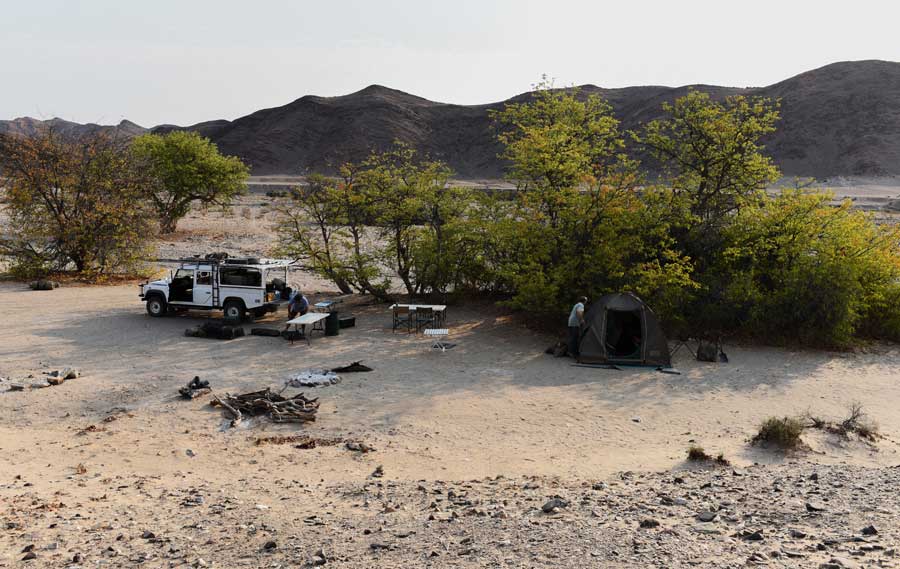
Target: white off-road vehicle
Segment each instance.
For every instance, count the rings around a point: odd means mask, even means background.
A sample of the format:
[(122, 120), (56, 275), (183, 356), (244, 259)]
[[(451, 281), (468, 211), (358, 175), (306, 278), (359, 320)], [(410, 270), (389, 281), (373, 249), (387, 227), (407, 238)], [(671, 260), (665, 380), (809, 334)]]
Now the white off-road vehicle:
[(223, 254), (212, 254), (202, 258), (183, 260), (179, 268), (168, 278), (141, 284), (139, 296), (146, 304), (146, 309), (150, 316), (157, 317), (182, 310), (223, 310), (225, 319), (239, 322), (249, 313), (256, 317), (276, 311), (279, 305), (287, 302), (290, 290), (286, 283), (288, 270), (294, 261), (269, 259), (245, 258), (229, 258)]

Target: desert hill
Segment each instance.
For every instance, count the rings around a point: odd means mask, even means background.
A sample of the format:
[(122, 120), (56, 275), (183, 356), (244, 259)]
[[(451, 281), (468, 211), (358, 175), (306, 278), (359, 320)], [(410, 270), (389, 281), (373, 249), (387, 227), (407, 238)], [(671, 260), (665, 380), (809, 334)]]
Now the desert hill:
[[(185, 127), (162, 125), (150, 129), (158, 133), (181, 128), (197, 131), (217, 143), (223, 152), (240, 156), (252, 167), (254, 175), (301, 174), (311, 171), (332, 171), (344, 161), (363, 159), (371, 150), (387, 148), (394, 139), (409, 143), (427, 155), (447, 161), (460, 178), (500, 178), (504, 170), (488, 111), (501, 108), (508, 102), (526, 100), (528, 92), (506, 101), (482, 105), (458, 105), (435, 102), (375, 84), (356, 93), (335, 97), (306, 96), (280, 107), (263, 109), (233, 121), (216, 120)], [(815, 177), (900, 175), (900, 62), (860, 61), (832, 64), (766, 87), (735, 88), (700, 85), (677, 87), (652, 86), (605, 89), (592, 85), (581, 86), (582, 93), (598, 93), (610, 102), (624, 129), (634, 129), (644, 122), (661, 116), (661, 105), (695, 89), (708, 92), (716, 98), (739, 94), (779, 98), (782, 102), (782, 116), (778, 132), (767, 141), (769, 151), (786, 175)], [(125, 120), (116, 127), (85, 126), (52, 118), (58, 126), (76, 132), (82, 129), (117, 128), (129, 136), (147, 130)], [(29, 134), (39, 121), (27, 118), (0, 122), (0, 130)]]

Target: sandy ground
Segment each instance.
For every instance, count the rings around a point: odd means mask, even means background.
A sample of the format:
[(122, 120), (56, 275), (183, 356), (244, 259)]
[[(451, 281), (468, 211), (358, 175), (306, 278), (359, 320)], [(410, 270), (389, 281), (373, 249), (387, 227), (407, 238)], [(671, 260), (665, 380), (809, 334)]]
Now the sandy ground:
[[(556, 338), (527, 329), (513, 315), (488, 304), (469, 303), (448, 309), (453, 350), (435, 352), (424, 337), (391, 332), (388, 308), (359, 299), (340, 304), (340, 312), (356, 315), (357, 327), (292, 346), (279, 338), (247, 337), (228, 342), (184, 337), (183, 331), (206, 318), (202, 312), (154, 320), (146, 314), (134, 286), (67, 286), (51, 292), (31, 291), (21, 283), (0, 283), (0, 376), (17, 382), (50, 369), (75, 366), (83, 376), (49, 388), (5, 391), (9, 381), (0, 382), (0, 525), (0, 567), (20, 567), (24, 547), (34, 543), (38, 557), (28, 566), (283, 567), (314, 563), (315, 548), (328, 543), (328, 566), (541, 566), (688, 566), (711, 545), (701, 540), (661, 558), (627, 557), (610, 544), (590, 554), (572, 539), (616, 543), (618, 524), (627, 524), (629, 537), (641, 515), (652, 515), (658, 497), (640, 495), (648, 486), (671, 484), (670, 472), (685, 469), (685, 448), (695, 443), (757, 473), (760, 486), (814, 467), (842, 480), (897, 472), (900, 423), (899, 347), (878, 346), (852, 353), (804, 352), (770, 348), (727, 346), (730, 364), (699, 363), (684, 349), (673, 359), (680, 376), (645, 370), (584, 369), (542, 353)], [(372, 373), (345, 374), (340, 384), (308, 391), (322, 399), (317, 422), (298, 427), (251, 420), (233, 430), (206, 397), (192, 401), (178, 400), (176, 390), (195, 375), (210, 381), (215, 393), (281, 388), (286, 377), (302, 369), (344, 365), (358, 359), (375, 369)], [(764, 417), (806, 413), (838, 419), (852, 402), (860, 402), (885, 436), (875, 444), (808, 435), (809, 451), (791, 457), (746, 444)], [(274, 241), (259, 203), (248, 200), (246, 217), (195, 212), (169, 241), (161, 242), (161, 257), (218, 249), (257, 254)], [(473, 479), (471, 506), (487, 508), (485, 528), (473, 521), (428, 533), (422, 511), (439, 511), (420, 495), (439, 486), (443, 495)], [(618, 480), (623, 472), (660, 473), (658, 481), (624, 488), (599, 525), (580, 493), (597, 481)], [(298, 434), (363, 441), (377, 450), (361, 455), (339, 445), (303, 450), (290, 445), (255, 445), (261, 435)], [(557, 493), (582, 502), (581, 511), (555, 530), (557, 518), (532, 517), (542, 502)], [(422, 541), (414, 548), (371, 548), (382, 531), (391, 531), (390, 542), (415, 525)], [(328, 284), (299, 272), (292, 279), (316, 300), (327, 297)], [(733, 566), (742, 566), (752, 552), (716, 541)], [(471, 533), (485, 532), (479, 556), (457, 555)], [(867, 521), (853, 495), (839, 495), (854, 525)], [(528, 554), (561, 539), (567, 552)], [(260, 320), (259, 325), (281, 327), (284, 312)], [(145, 530), (167, 536), (146, 550)], [(507, 524), (493, 507), (505, 508), (517, 523)], [(881, 526), (897, 525), (898, 518), (882, 515)], [(701, 496), (689, 496), (695, 508), (707, 507)], [(796, 567), (796, 557), (769, 559)], [(264, 549), (269, 540), (279, 540), (278, 548)], [(829, 559), (810, 552), (809, 562)], [(384, 477), (370, 477), (382, 465)]]

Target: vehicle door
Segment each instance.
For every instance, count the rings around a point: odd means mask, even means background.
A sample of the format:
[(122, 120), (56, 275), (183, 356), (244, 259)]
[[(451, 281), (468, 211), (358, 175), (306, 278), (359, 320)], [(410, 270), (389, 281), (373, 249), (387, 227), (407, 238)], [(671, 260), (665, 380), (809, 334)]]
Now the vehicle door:
[(194, 273), (194, 269), (188, 269), (182, 268), (177, 270), (169, 286), (169, 303), (193, 303)]
[(199, 306), (212, 306), (212, 271), (208, 268), (200, 267), (196, 272), (193, 290), (193, 304)]

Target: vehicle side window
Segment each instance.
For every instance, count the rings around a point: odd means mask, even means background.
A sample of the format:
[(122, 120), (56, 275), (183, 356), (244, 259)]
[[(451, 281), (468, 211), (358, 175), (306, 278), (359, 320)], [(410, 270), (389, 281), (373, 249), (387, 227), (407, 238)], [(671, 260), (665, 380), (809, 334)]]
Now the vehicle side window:
[(245, 268), (241, 267), (224, 267), (220, 269), (220, 283), (223, 285), (242, 286), (261, 287), (262, 281), (262, 275), (260, 271), (256, 269)]
[(186, 279), (193, 281), (193, 275), (194, 271), (190, 269), (178, 269), (174, 276), (174, 280)]
[(211, 285), (212, 283), (211, 271), (199, 271), (197, 275), (196, 284), (199, 285)]

